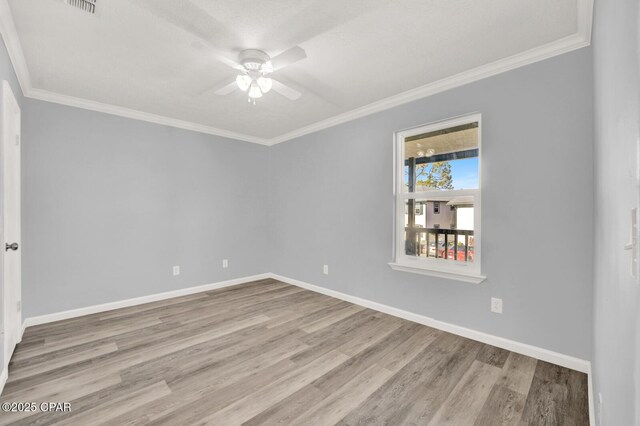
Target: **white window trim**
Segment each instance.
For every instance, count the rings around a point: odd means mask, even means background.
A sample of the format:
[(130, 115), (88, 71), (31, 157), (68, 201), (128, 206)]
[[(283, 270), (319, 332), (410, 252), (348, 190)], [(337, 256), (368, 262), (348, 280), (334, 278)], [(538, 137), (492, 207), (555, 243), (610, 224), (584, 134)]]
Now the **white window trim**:
[[(394, 195), (395, 199), (394, 222), (394, 261), (388, 265), (395, 270), (433, 276), (471, 283), (480, 283), (487, 278), (481, 274), (481, 232), (482, 154), (482, 127), (481, 114), (475, 113), (396, 132), (394, 136)], [(478, 121), (478, 189), (453, 190), (449, 191), (422, 191), (413, 194), (405, 193), (403, 188), (404, 168), (400, 163), (404, 158), (404, 141), (408, 137), (469, 123)], [(405, 201), (410, 198), (421, 199), (431, 197), (442, 197), (443, 194), (468, 195), (474, 195), (474, 263), (459, 263), (444, 259), (424, 258), (406, 255), (404, 251), (404, 217)]]

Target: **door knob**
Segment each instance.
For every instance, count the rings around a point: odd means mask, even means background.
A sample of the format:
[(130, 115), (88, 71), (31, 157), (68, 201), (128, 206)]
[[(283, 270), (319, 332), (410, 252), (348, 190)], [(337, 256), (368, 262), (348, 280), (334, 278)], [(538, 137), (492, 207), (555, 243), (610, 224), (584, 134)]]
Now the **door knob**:
[(18, 243), (14, 243), (10, 244), (6, 243), (5, 246), (5, 251), (11, 250), (15, 251), (19, 248)]

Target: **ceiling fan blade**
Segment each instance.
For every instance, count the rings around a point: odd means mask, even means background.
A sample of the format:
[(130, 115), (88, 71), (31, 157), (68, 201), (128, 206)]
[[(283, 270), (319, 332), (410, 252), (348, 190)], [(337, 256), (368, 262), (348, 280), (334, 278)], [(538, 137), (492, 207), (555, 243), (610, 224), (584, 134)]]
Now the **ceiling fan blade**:
[(223, 46), (237, 43), (238, 39), (237, 35), (229, 29), (219, 20), (200, 7), (190, 1), (160, 0), (135, 0), (132, 4), (141, 8), (161, 19), (179, 28), (204, 42), (209, 47), (213, 49), (218, 49), (217, 46)]
[(274, 71), (275, 71), (284, 67), (292, 64), (307, 57), (306, 52), (300, 46), (295, 46), (283, 52), (275, 57), (271, 59), (271, 63)]
[(189, 1), (159, 0), (136, 0), (133, 4), (145, 10), (160, 19), (190, 34), (196, 39), (191, 43), (192, 47), (205, 51), (231, 68), (244, 71), (244, 67), (236, 62), (226, 57), (219, 45), (236, 45), (238, 37), (218, 20), (201, 8)]
[(351, 0), (347, 1), (341, 0), (318, 0), (314, 1), (298, 2), (307, 5), (298, 9), (298, 13), (291, 14), (283, 23), (275, 27), (271, 33), (265, 35), (265, 39), (269, 41), (273, 46), (285, 46), (300, 45), (313, 38), (326, 33), (364, 15), (377, 11), (393, 3), (395, 0)]
[(238, 87), (235, 81), (232, 82), (216, 90), (215, 94), (220, 96), (224, 96), (229, 94), (233, 92), (234, 90), (238, 88)]
[(219, 60), (226, 65), (234, 69), (239, 71), (246, 72), (246, 69), (240, 64), (224, 56), (218, 55), (217, 58)]
[(235, 61), (228, 58), (228, 57), (209, 45), (200, 40), (196, 39), (190, 44), (192, 48), (202, 52), (202, 54), (212, 57), (230, 67), (236, 70), (245, 72), (246, 70), (241, 64)]
[(296, 100), (300, 98), (302, 94), (296, 90), (272, 78), (272, 89), (278, 93), (291, 100)]

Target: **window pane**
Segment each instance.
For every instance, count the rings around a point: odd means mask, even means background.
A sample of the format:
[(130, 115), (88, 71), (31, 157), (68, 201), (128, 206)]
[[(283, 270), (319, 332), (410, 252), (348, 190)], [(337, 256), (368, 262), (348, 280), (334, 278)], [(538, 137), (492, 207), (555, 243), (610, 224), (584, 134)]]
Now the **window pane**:
[[(439, 258), (459, 262), (474, 262), (474, 196), (462, 196), (460, 197), (444, 197), (436, 199), (413, 199), (405, 201), (405, 229), (404, 238), (406, 255), (429, 258)], [(439, 204), (439, 213), (434, 213), (434, 208)]]
[(478, 123), (474, 122), (409, 137), (404, 140), (404, 192), (418, 192), (427, 190), (478, 189)]

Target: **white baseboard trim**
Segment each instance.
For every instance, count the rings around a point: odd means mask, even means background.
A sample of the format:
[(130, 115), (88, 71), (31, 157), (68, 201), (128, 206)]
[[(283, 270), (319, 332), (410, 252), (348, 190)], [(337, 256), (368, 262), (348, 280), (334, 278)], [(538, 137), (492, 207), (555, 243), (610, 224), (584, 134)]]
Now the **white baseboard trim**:
[(2, 394), (4, 387), (8, 378), (8, 367), (6, 366), (5, 365), (0, 374), (0, 395)]
[[(22, 333), (28, 327), (126, 307), (188, 295), (255, 281), (270, 278), (343, 300), (381, 312), (494, 346), (578, 371), (588, 374), (588, 392), (590, 424), (595, 426), (594, 400), (591, 367), (591, 362), (531, 345), (496, 336), (475, 330), (441, 321), (425, 316), (312, 284), (272, 273), (264, 273), (255, 275), (214, 283), (113, 302), (29, 318), (23, 322)], [(8, 369), (6, 365), (0, 374), (0, 395), (8, 376)]]
[(238, 278), (215, 283), (191, 287), (160, 293), (123, 300), (85, 307), (56, 313), (27, 318), (23, 321), (23, 330), (28, 327), (83, 316), (137, 305), (193, 294), (259, 280), (271, 278), (272, 274), (266, 273), (256, 275)]
[(589, 361), (577, 358), (538, 347), (441, 321), (429, 317), (351, 295), (273, 273), (265, 273), (256, 275), (238, 278), (220, 282), (186, 288), (134, 298), (34, 317), (26, 318), (23, 323), (22, 331), (28, 327), (112, 310), (217, 289), (263, 279), (272, 278), (293, 285), (343, 300), (388, 314), (488, 344), (585, 373), (589, 373), (591, 366)]
[(538, 347), (489, 334), (475, 330), (441, 321), (425, 316), (361, 298), (318, 286), (298, 280), (271, 273), (270, 277), (280, 281), (356, 304), (362, 306), (411, 321), (484, 343), (558, 365), (588, 374), (590, 370), (590, 361), (577, 358)]

